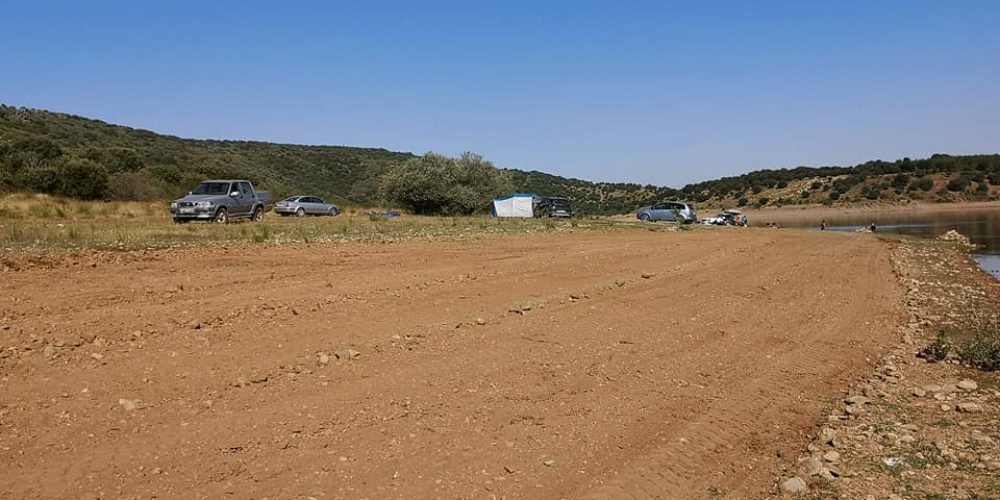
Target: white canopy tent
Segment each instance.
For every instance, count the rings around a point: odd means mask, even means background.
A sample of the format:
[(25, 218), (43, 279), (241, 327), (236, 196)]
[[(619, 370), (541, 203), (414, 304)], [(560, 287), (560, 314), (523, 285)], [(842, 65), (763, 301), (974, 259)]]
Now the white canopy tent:
[(529, 193), (518, 193), (510, 196), (495, 198), (493, 201), (493, 215), (496, 217), (506, 217), (529, 218), (534, 217), (534, 195)]

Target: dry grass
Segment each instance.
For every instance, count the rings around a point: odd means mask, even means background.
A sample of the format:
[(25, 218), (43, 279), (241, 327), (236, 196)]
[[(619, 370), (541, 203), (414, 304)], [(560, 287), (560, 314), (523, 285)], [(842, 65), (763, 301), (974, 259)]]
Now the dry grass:
[(270, 212), (262, 223), (245, 222), (222, 225), (204, 223), (174, 224), (169, 217), (165, 203), (115, 202), (88, 202), (55, 198), (42, 195), (13, 195), (0, 199), (0, 250), (7, 252), (43, 253), (67, 250), (139, 250), (219, 244), (307, 243), (349, 241), (389, 241), (420, 238), (464, 238), (493, 234), (525, 234), (542, 232), (605, 229), (616, 227), (636, 227), (636, 224), (616, 222), (606, 219), (561, 220), (547, 219), (496, 219), (489, 217), (428, 217), (406, 216), (395, 218), (371, 217), (353, 209), (338, 217), (281, 218)]

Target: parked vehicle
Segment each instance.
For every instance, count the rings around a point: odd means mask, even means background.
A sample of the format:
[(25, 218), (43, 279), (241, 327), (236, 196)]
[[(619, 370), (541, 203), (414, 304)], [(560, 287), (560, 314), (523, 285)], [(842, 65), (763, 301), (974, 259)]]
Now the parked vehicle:
[(702, 220), (702, 224), (719, 225), (737, 225), (737, 219), (741, 214), (740, 210), (730, 209), (724, 211), (713, 217), (710, 217)]
[(543, 197), (536, 206), (535, 211), (535, 216), (560, 217), (573, 217), (573, 209), (568, 199), (561, 197)]
[(693, 204), (682, 202), (671, 201), (657, 203), (650, 207), (639, 211), (636, 216), (640, 220), (644, 222), (661, 221), (674, 221), (681, 222), (685, 224), (694, 223), (697, 219), (697, 213)]
[(233, 220), (246, 219), (256, 222), (261, 221), (270, 201), (270, 192), (257, 192), (248, 180), (209, 180), (201, 183), (185, 197), (171, 202), (170, 213), (175, 223), (184, 223), (194, 220), (211, 221), (219, 223), (227, 223)]
[(278, 214), (282, 216), (287, 216), (294, 215), (298, 217), (303, 217), (307, 215), (325, 216), (337, 216), (340, 212), (340, 208), (335, 205), (327, 203), (323, 200), (317, 197), (307, 196), (291, 196), (277, 203), (274, 210)]

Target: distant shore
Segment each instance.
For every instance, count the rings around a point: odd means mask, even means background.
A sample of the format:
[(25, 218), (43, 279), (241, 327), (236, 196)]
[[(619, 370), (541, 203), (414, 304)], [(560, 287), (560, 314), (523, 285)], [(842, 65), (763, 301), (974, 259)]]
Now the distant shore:
[[(808, 205), (800, 205), (758, 209), (748, 209), (744, 210), (753, 225), (761, 225), (771, 222), (785, 225), (794, 224), (799, 225), (805, 221), (815, 221), (816, 225), (823, 219), (833, 219), (843, 217), (853, 217), (870, 214), (875, 217), (890, 215), (942, 213), (956, 211), (1000, 210), (1000, 200), (978, 202), (930, 203), (915, 202), (906, 204), (862, 204), (838, 206)], [(699, 208), (699, 216), (707, 217), (715, 213), (713, 208)]]

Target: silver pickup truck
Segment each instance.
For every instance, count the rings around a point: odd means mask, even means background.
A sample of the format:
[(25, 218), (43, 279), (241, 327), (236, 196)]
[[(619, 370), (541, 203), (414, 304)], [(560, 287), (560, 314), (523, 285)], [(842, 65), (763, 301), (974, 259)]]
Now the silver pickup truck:
[(193, 220), (210, 221), (220, 223), (227, 223), (232, 220), (247, 219), (256, 222), (261, 221), (270, 201), (270, 194), (266, 192), (257, 192), (248, 180), (208, 180), (202, 182), (185, 197), (171, 202), (170, 213), (175, 223), (185, 223)]

